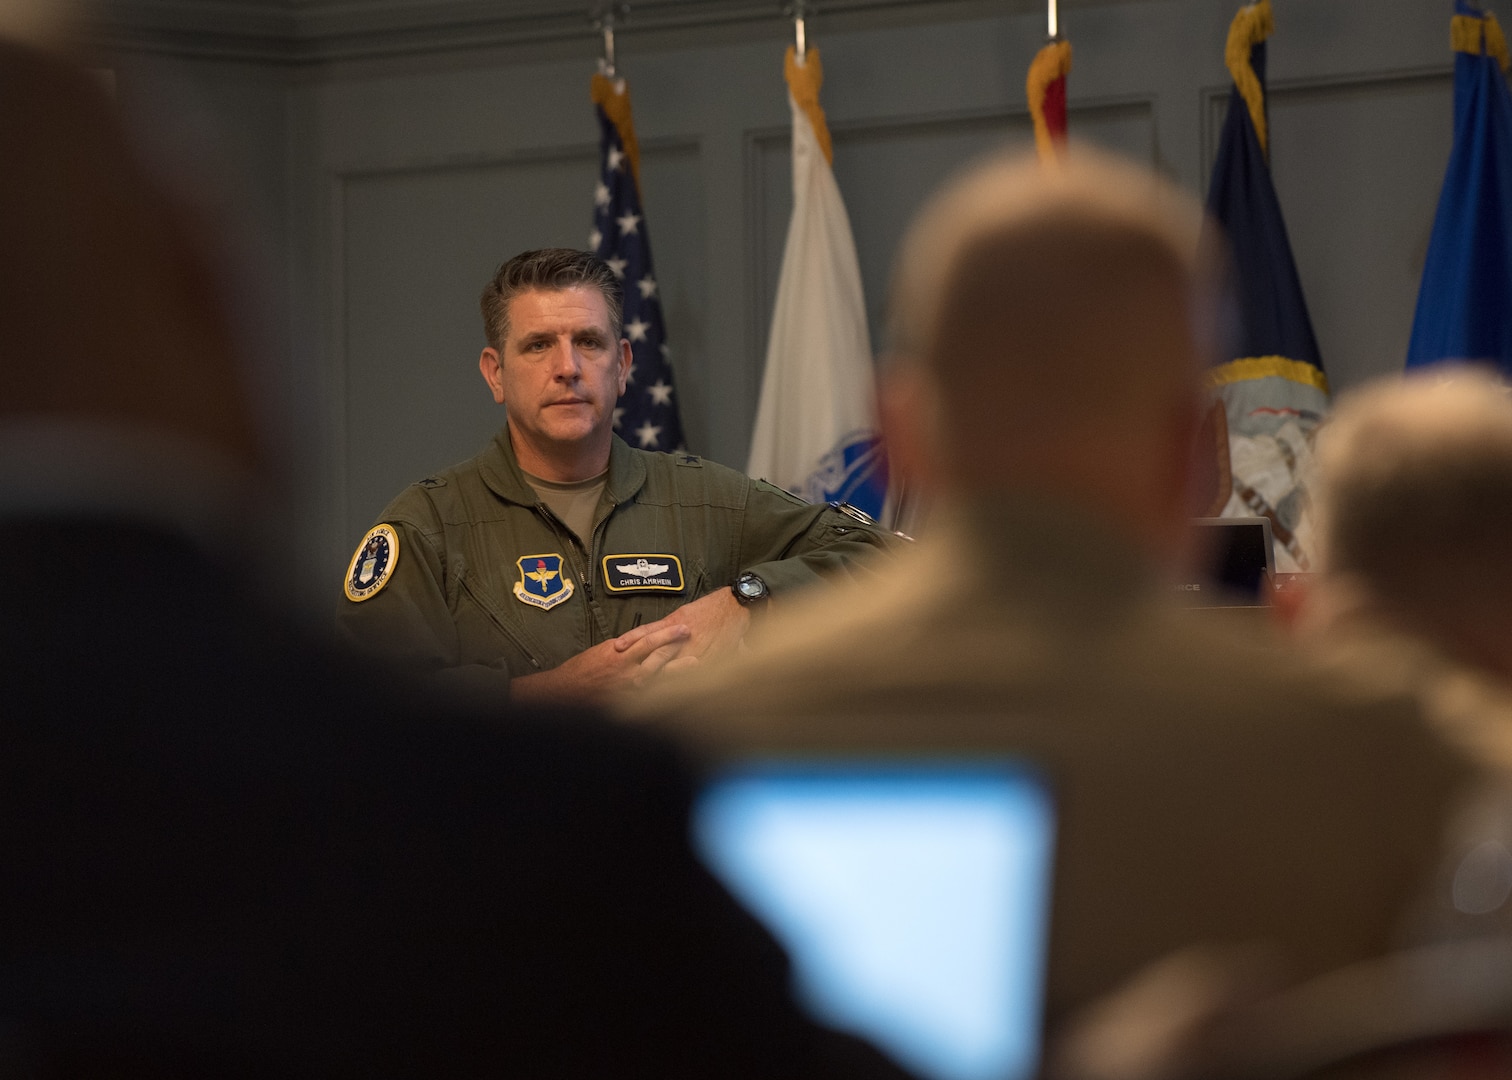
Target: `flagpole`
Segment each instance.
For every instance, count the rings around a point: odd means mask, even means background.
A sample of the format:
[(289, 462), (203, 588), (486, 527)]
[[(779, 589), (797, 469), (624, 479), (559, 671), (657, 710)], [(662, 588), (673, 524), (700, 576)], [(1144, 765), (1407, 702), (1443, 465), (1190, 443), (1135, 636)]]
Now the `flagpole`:
[(615, 34), (616, 26), (616, 8), (623, 13), (629, 9), (621, 0), (606, 0), (594, 8), (592, 25), (602, 33), (602, 53), (598, 63), (599, 71), (608, 79), (617, 79)]
[(1048, 0), (1047, 20), (1048, 28), (1048, 37), (1053, 40), (1058, 37), (1058, 9), (1057, 0)]
[(809, 11), (809, 6), (806, 0), (794, 0), (789, 9), (794, 22), (795, 44), (795, 59), (800, 66), (806, 62), (806, 18)]

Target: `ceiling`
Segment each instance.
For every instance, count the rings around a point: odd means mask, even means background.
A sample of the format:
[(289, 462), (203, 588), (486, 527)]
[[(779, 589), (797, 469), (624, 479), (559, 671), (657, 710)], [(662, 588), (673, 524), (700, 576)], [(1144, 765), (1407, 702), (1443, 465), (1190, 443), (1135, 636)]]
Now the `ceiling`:
[[(609, 0), (95, 0), (91, 10), (92, 35), (105, 44), (193, 55), (277, 62), (302, 63), (503, 45), (580, 40), (592, 32), (592, 17)], [(774, 22), (786, 11), (782, 0), (635, 0), (630, 4), (617, 0), (618, 20), (625, 35)], [(989, 15), (1027, 14), (1045, 9), (1046, 0), (816, 0), (809, 0), (815, 18), (839, 26), (885, 20), (930, 21)], [(1131, 2), (1135, 0), (1058, 0), (1062, 9)]]

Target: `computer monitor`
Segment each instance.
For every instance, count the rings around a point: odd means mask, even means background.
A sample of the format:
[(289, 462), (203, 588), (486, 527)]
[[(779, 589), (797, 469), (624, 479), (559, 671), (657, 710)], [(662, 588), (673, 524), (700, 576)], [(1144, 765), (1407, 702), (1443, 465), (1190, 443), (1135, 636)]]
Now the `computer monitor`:
[(819, 1021), (866, 1038), (926, 1080), (1018, 1080), (1032, 1075), (1038, 1062), (1055, 820), (1048, 785), (1033, 769), (1008, 761), (851, 761), (745, 763), (714, 776), (695, 808), (695, 839), (707, 864), (785, 946), (793, 961), (797, 995)]

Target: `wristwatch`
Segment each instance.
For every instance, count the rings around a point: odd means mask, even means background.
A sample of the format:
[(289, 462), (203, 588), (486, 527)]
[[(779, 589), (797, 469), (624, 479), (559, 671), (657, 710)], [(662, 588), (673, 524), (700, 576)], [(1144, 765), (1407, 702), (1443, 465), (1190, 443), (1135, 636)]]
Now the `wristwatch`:
[(769, 590), (765, 581), (754, 573), (747, 571), (740, 574), (731, 587), (735, 597), (740, 604), (747, 606), (755, 605), (769, 598)]

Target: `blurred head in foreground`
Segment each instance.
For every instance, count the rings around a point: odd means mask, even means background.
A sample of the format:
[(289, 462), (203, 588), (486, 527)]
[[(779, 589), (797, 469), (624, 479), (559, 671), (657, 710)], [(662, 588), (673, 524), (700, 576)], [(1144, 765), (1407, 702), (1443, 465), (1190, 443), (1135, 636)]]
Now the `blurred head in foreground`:
[(1315, 489), (1326, 585), (1350, 589), (1375, 614), (1403, 630), (1424, 636), (1459, 660), (1512, 679), (1512, 400), (1505, 385), (1487, 372), (1464, 368), (1378, 382), (1344, 398), (1318, 436), (1318, 479)]
[(1329, 680), (1255, 627), (1210, 621), (1174, 606), (1147, 564), (1177, 553), (1187, 532), (1187, 490), (1218, 291), (1197, 205), (1145, 170), (1076, 150), (1059, 169), (1029, 161), (993, 160), (965, 174), (923, 212), (899, 255), (885, 401), (886, 435), (913, 488), (926, 487), (958, 512), (872, 582), (858, 582), (827, 609), (774, 610), (761, 638), (720, 671), (695, 671), (645, 704), (725, 758), (789, 755), (1009, 759), (1054, 778), (1056, 838), (1044, 999), (1047, 1031), (1161, 956), (1191, 943), (1259, 943), (1304, 975), (1380, 952), (1436, 841), (1437, 819), (1459, 769), (1425, 731), (1411, 699)]
[(268, 608), (248, 572), (257, 538), (224, 533), (195, 509), (263, 469), (223, 300), (177, 213), (142, 172), (105, 96), (86, 74), (41, 54), (0, 42), (0, 408), (0, 686), (0, 1077), (69, 1080), (85, 1077), (614, 1077), (907, 1078), (877, 1053), (814, 1025), (791, 998), (786, 956), (695, 859), (687, 817), (693, 781), (672, 746), (586, 714), (521, 706), (471, 715), (442, 692), (342, 658)]
[(889, 370), (882, 389), (883, 423), (892, 457), (910, 484), (946, 499), (1017, 492), (1041, 495), (1098, 512), (1150, 548), (1166, 550), (1185, 525), (1192, 439), (1198, 426), (1199, 374), (1209, 364), (1214, 343), (1215, 261), (1202, 240), (1202, 215), (1196, 201), (1146, 169), (1075, 146), (1057, 168), (1043, 168), (1034, 157), (997, 157), (968, 172), (937, 195), (915, 222), (901, 247), (891, 294)]
[(0, 368), (0, 430), (80, 424), (130, 437), (167, 438), (234, 471), (249, 475), (260, 470), (263, 457), (236, 362), (234, 336), (208, 260), (200, 257), (184, 215), (145, 177), (104, 90), (90, 74), (33, 49), (0, 38), (0, 97), (26, 106), (0, 110), (0, 250), (0, 310), (4, 355)]

